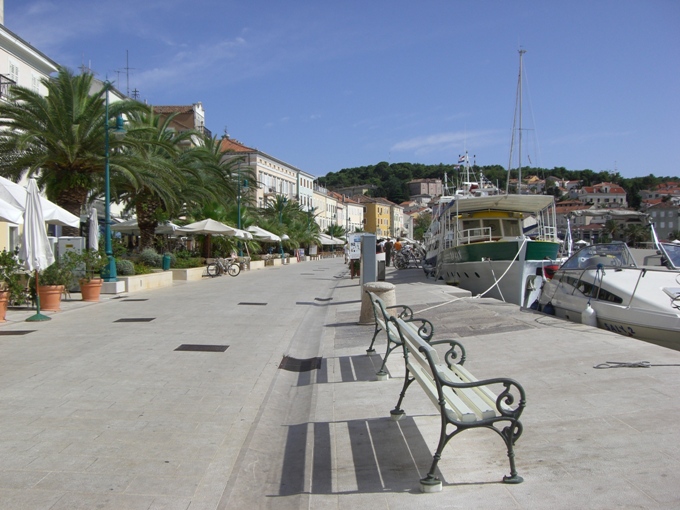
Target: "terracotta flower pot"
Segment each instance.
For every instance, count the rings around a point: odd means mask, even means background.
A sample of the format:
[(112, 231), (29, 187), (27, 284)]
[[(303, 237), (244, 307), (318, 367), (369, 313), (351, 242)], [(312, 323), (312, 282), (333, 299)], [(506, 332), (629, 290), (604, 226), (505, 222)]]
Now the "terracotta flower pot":
[(83, 301), (92, 302), (97, 302), (100, 300), (100, 296), (103, 280), (99, 278), (94, 278), (88, 281), (85, 279), (81, 279), (79, 282)]
[(38, 288), (38, 294), (40, 301), (40, 309), (48, 311), (60, 311), (61, 297), (65, 287), (64, 285), (40, 285)]
[(9, 291), (0, 291), (0, 322), (5, 322), (6, 314), (9, 301), (9, 295), (10, 295)]

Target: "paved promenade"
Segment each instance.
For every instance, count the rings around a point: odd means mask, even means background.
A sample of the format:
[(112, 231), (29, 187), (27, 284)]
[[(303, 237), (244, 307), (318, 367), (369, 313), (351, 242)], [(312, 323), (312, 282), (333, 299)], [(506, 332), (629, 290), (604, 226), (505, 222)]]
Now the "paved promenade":
[[(365, 355), (374, 327), (357, 325), (361, 305), (358, 279), (350, 280), (341, 258), (308, 262), (201, 281), (176, 283), (170, 288), (111, 298), (95, 304), (70, 301), (46, 323), (23, 322), (33, 311), (10, 310), (0, 332), (0, 509), (167, 509), (196, 510), (274, 508), (474, 509), (680, 508), (680, 366), (596, 370), (592, 366), (607, 361), (680, 365), (680, 352), (529, 312), (493, 300), (468, 298), (465, 292), (424, 279), (422, 270), (388, 271), (386, 279), (396, 285), (397, 300), (434, 322), (436, 338), (458, 337), (468, 350), (467, 367), (478, 377), (506, 376), (518, 380), (528, 392), (523, 434), (516, 446), (516, 466), (525, 483), (510, 486), (499, 482), (509, 470), (503, 441), (489, 430), (467, 431), (451, 440), (438, 467), (445, 486), (440, 494), (420, 494), (418, 480), (428, 470), (439, 433), (439, 415), (417, 386), (411, 386), (403, 405), (408, 416), (398, 423), (388, 418), (403, 383), (403, 360), (397, 350), (389, 359), (390, 381), (374, 380), (386, 345), (383, 338), (377, 343), (378, 355)], [(322, 357), (320, 368), (305, 372), (278, 369), (284, 356), (299, 359)], [(224, 346), (222, 351), (176, 351), (181, 344)]]

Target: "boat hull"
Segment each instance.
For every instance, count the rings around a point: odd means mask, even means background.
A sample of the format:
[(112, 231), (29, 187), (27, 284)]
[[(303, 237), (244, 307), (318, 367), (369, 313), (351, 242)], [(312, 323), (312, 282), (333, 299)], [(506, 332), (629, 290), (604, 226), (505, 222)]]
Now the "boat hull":
[(449, 248), (440, 254), (441, 262), (439, 276), (449, 283), (457, 285), (471, 292), (473, 296), (481, 295), (528, 307), (538, 298), (542, 282), (542, 267), (556, 258), (560, 243), (517, 239), (518, 240), (481, 242)]
[[(674, 277), (677, 273), (646, 268), (625, 268), (618, 270), (606, 270), (598, 291), (592, 292), (592, 282), (598, 282), (596, 270), (580, 271), (558, 271), (552, 280), (545, 283), (539, 302), (540, 308), (545, 311), (547, 304), (551, 305), (556, 316), (574, 322), (581, 322), (581, 314), (589, 302), (596, 315), (597, 327), (626, 336), (643, 340), (680, 351), (680, 310), (673, 307), (674, 292), (680, 292)], [(621, 299), (620, 303), (612, 301)]]

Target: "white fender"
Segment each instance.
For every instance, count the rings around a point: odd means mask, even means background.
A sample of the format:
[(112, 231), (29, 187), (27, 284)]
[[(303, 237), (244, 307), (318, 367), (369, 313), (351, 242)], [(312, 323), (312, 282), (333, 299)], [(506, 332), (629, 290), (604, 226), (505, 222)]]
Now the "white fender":
[(588, 325), (593, 327), (597, 327), (597, 315), (595, 310), (591, 306), (589, 302), (585, 309), (581, 314), (581, 320), (582, 324)]

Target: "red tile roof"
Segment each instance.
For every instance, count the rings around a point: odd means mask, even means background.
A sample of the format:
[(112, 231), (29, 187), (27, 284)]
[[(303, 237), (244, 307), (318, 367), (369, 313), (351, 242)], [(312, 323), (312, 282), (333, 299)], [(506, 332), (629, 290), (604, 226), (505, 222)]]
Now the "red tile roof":
[(236, 140), (228, 138), (223, 138), (220, 142), (220, 148), (221, 152), (256, 152), (256, 149), (251, 148), (244, 145)]

